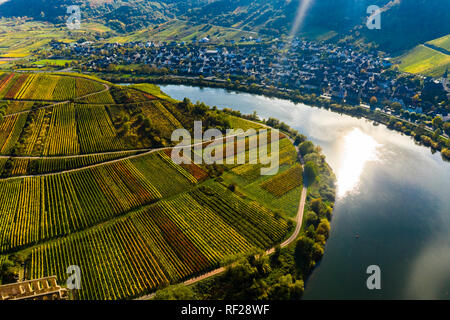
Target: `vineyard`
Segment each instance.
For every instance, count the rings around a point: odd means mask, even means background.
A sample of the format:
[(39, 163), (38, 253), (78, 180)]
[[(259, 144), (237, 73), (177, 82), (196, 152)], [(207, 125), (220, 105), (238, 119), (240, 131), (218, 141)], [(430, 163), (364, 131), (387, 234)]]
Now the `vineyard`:
[(167, 163), (158, 152), (144, 156), (115, 162), (90, 168), (58, 174), (4, 180), (0, 180), (0, 197), (7, 200), (0, 203), (0, 252), (35, 243), (39, 241), (69, 234), (96, 224), (162, 198), (176, 194), (188, 189), (195, 183), (196, 179), (181, 167), (175, 168)]
[(76, 109), (78, 117), (78, 121), (80, 136), (80, 148), (83, 153), (92, 153), (106, 151), (120, 150), (124, 148), (123, 143), (118, 135), (114, 126), (104, 106), (76, 105)]
[(23, 100), (46, 101), (64, 101), (81, 97), (105, 90), (105, 86), (100, 83), (86, 79), (70, 77), (59, 75), (35, 74), (22, 74), (18, 75), (12, 74), (4, 74), (0, 79), (0, 98), (11, 100)]
[[(78, 265), (83, 275), (79, 297), (83, 299), (127, 299), (153, 292), (159, 288), (200, 275), (219, 266), (230, 257), (258, 248), (268, 249), (283, 241), (292, 229), (289, 219), (291, 210), (297, 205), (302, 187), (302, 170), (297, 161), (295, 147), (284, 135), (270, 136), (266, 146), (270, 153), (272, 143), (279, 143), (280, 172), (274, 176), (261, 177), (261, 164), (226, 164), (222, 165), (188, 164), (176, 165), (171, 158), (171, 133), (178, 128), (192, 129), (195, 118), (218, 121), (217, 111), (202, 111), (197, 115), (151, 85), (137, 85), (134, 89), (114, 85), (93, 79), (57, 74), (1, 74), (0, 79), (0, 98), (6, 99), (6, 116), (0, 119), (0, 250), (0, 259), (7, 259), (9, 255), (19, 253), (25, 256), (24, 276), (30, 280), (56, 274), (62, 285), (67, 278), (67, 266)], [(223, 150), (233, 147), (230, 157), (248, 159), (260, 137), (256, 134), (245, 138), (245, 149), (236, 151), (237, 142), (228, 143)], [(259, 127), (244, 120), (225, 115), (231, 123)], [(201, 152), (210, 152), (214, 146), (205, 141)]]
[[(8, 157), (0, 158), (0, 176), (4, 178), (25, 175), (42, 174), (53, 173), (85, 167), (131, 156), (140, 153), (137, 151), (121, 151), (119, 152), (85, 155), (69, 157), (50, 157), (34, 158)], [(14, 169), (9, 171), (3, 170), (7, 161), (11, 162), (10, 167)], [(15, 168), (24, 168), (20, 170), (15, 171)]]
[(5, 117), (0, 120), (0, 154), (5, 155), (9, 154), (19, 139), (21, 133), (24, 127), (27, 118), (27, 114), (20, 114), (15, 116)]
[(297, 165), (287, 170), (282, 173), (268, 180), (261, 184), (261, 187), (265, 189), (276, 197), (280, 197), (291, 190), (301, 185), (302, 185), (303, 173), (301, 165)]
[(218, 266), (225, 257), (249, 250), (253, 247), (267, 248), (275, 241), (280, 240), (288, 229), (285, 220), (276, 220), (271, 213), (251, 203), (247, 204), (227, 190), (219, 187), (211, 188), (207, 187), (181, 194), (172, 200), (162, 201), (103, 226), (37, 247), (32, 251), (30, 269), (31, 278), (37, 278), (50, 274), (55, 274), (60, 278), (66, 278), (65, 265), (79, 265), (83, 274), (81, 296), (86, 299), (116, 299), (129, 298), (153, 291), (157, 288), (169, 283), (174, 283)]

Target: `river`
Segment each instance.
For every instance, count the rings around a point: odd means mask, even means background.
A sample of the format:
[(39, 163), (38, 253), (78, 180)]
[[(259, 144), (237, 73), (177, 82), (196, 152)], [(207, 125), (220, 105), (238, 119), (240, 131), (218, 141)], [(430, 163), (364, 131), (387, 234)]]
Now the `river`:
[[(374, 126), (370, 121), (337, 114), (329, 111), (284, 100), (218, 89), (185, 86), (163, 85), (162, 90), (179, 101), (185, 97), (221, 108), (228, 107), (246, 114), (256, 111), (261, 118), (276, 117), (307, 136), (310, 140), (321, 147), (337, 177), (337, 196), (331, 227), (331, 234), (326, 246), (325, 255), (306, 284), (304, 299), (450, 299), (450, 164), (443, 161), (438, 153), (432, 154), (430, 149), (415, 144), (411, 138), (389, 130), (383, 125)], [(368, 290), (366, 281), (369, 276), (366, 272), (369, 265), (378, 265), (381, 271), (381, 290)]]

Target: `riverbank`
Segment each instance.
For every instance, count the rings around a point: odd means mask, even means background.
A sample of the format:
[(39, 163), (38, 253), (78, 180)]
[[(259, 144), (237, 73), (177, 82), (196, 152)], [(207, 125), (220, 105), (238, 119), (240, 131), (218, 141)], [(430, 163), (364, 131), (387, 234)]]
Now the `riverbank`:
[[(330, 223), (334, 204), (335, 184), (335, 177), (330, 167), (321, 153), (320, 147), (315, 146), (309, 141), (304, 141), (299, 144), (290, 138), (291, 142), (296, 144), (296, 150), (304, 172), (303, 185), (297, 213), (295, 218), (296, 224), (293, 234), (282, 243), (265, 252), (255, 251), (233, 258), (227, 265), (199, 277), (187, 280), (184, 283), (167, 287), (141, 299), (172, 300), (258, 300), (262, 299), (275, 300), (287, 300), (300, 299), (303, 295), (305, 288), (305, 284), (315, 267), (324, 254), (325, 245), (330, 233)], [(288, 127), (287, 134), (296, 131)]]
[(173, 76), (153, 77), (121, 77), (102, 75), (103, 78), (113, 83), (145, 83), (162, 84), (185, 85), (216, 88), (231, 90), (253, 94), (263, 95), (268, 97), (286, 99), (296, 103), (301, 103), (329, 110), (341, 114), (346, 114), (358, 118), (365, 118), (380, 124), (384, 124), (390, 129), (412, 137), (418, 143), (430, 148), (432, 152), (440, 151), (443, 160), (450, 161), (450, 139), (441, 135), (437, 136), (434, 132), (428, 129), (422, 124), (418, 125), (403, 119), (385, 113), (381, 111), (359, 106), (353, 106), (340, 103), (313, 94), (301, 94), (300, 92), (272, 87), (265, 87), (255, 84), (247, 85), (236, 83), (232, 83), (222, 80), (203, 79), (195, 77), (177, 77)]
[[(221, 89), (171, 85), (162, 85), (161, 90), (177, 100), (182, 100), (186, 97), (193, 101), (200, 101), (223, 110), (231, 108), (244, 114), (252, 114), (255, 109), (261, 118), (268, 119), (273, 116), (305, 135), (317, 146), (321, 147), (327, 163), (331, 166), (337, 177), (337, 195), (334, 207), (330, 235), (326, 247), (326, 253), (305, 284), (304, 299), (410, 299), (447, 298), (446, 293), (450, 288), (446, 283), (445, 261), (434, 252), (448, 253), (449, 228), (448, 209), (450, 202), (447, 193), (450, 176), (450, 167), (437, 152), (432, 154), (428, 148), (421, 146), (408, 136), (399, 134), (383, 125), (373, 125), (373, 121), (332, 112), (326, 109), (297, 104), (285, 99), (273, 98)], [(368, 290), (365, 284), (367, 279), (366, 268), (374, 264), (381, 266), (383, 282), (382, 290)], [(431, 271), (434, 280), (429, 283)], [(305, 211), (305, 219), (310, 215)]]

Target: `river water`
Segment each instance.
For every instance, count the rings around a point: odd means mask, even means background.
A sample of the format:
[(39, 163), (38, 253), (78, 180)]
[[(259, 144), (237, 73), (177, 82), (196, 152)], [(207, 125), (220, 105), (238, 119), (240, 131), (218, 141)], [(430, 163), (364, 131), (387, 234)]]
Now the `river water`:
[[(162, 90), (179, 101), (185, 97), (221, 108), (228, 107), (246, 114), (256, 111), (261, 118), (276, 117), (307, 136), (310, 140), (321, 147), (337, 177), (337, 197), (331, 227), (331, 234), (327, 244), (324, 257), (306, 284), (305, 299), (450, 299), (450, 164), (443, 161), (438, 153), (432, 154), (428, 148), (416, 145), (411, 138), (389, 130), (383, 125), (376, 126), (371, 122), (284, 100), (218, 89), (185, 86), (163, 85)], [(381, 290), (369, 290), (366, 283), (368, 276), (367, 267), (371, 265), (379, 265), (381, 273)]]

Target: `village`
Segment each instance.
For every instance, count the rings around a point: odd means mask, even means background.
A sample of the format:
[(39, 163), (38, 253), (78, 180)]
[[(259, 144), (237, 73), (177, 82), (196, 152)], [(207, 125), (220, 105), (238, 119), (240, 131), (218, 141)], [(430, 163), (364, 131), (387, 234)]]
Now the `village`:
[(57, 42), (52, 43), (54, 57), (80, 61), (85, 71), (126, 73), (131, 70), (125, 66), (137, 66), (132, 72), (146, 74), (165, 74), (190, 77), (199, 77), (215, 81), (233, 81), (245, 85), (257, 84), (264, 86), (274, 86), (283, 90), (297, 90), (303, 93), (313, 93), (340, 103), (380, 109), (389, 114), (395, 114), (407, 120), (415, 121), (421, 117), (430, 118), (441, 116), (444, 120), (448, 119), (448, 96), (450, 92), (447, 73), (440, 79), (401, 73), (392, 69), (391, 58), (382, 56), (375, 50), (367, 52), (345, 45), (340, 45), (296, 39), (291, 42), (262, 43), (253, 39), (252, 43), (241, 44), (229, 43), (221, 45), (210, 45), (208, 37), (192, 43), (162, 42), (142, 42), (94, 44), (90, 42), (68, 44)]

